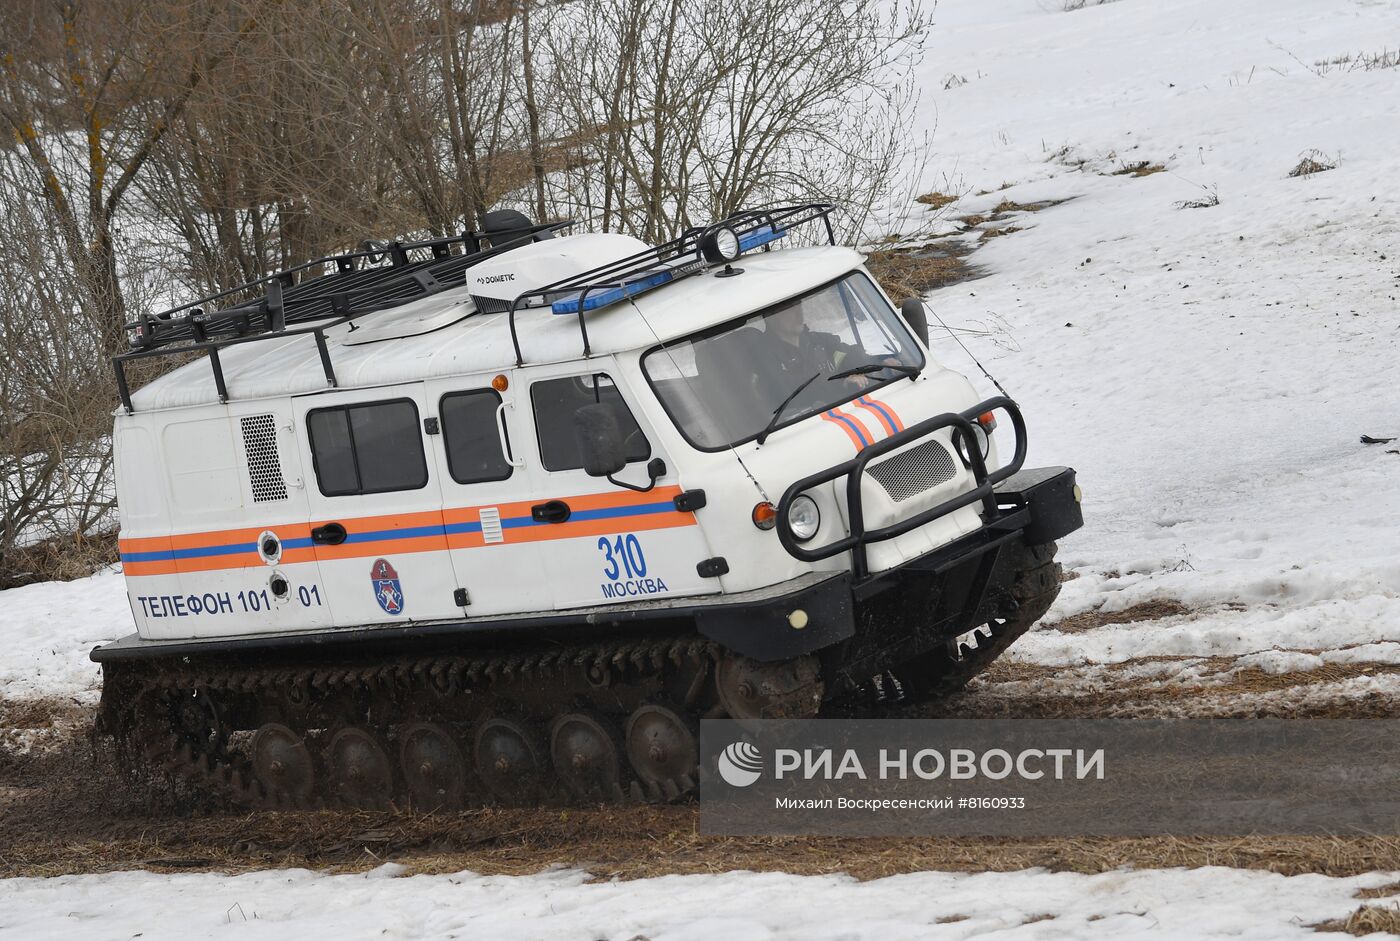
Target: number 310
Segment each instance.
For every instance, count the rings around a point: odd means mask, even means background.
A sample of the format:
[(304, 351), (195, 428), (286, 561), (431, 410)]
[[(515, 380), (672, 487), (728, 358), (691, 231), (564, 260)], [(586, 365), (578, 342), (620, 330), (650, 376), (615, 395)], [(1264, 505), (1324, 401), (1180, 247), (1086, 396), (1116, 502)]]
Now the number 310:
[(625, 572), (627, 578), (632, 579), (644, 577), (648, 571), (642, 548), (638, 539), (634, 534), (612, 538), (600, 537), (596, 546), (604, 553), (605, 568), (604, 573), (609, 580), (617, 580)]

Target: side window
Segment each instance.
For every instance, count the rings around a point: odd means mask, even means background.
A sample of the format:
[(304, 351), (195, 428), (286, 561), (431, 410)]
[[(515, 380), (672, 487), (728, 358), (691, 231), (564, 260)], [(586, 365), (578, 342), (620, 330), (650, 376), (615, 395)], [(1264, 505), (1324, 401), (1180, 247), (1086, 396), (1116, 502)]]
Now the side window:
[(440, 410), (449, 469), (452, 479), (460, 484), (502, 480), (511, 476), (512, 468), (503, 451), (497, 423), (497, 411), (502, 399), (493, 390), (482, 390), (447, 393), (441, 399)]
[(627, 448), (627, 463), (647, 460), (651, 453), (649, 443), (610, 377), (604, 374), (594, 374), (539, 381), (532, 384), (531, 395), (542, 463), (548, 471), (580, 469), (584, 464), (577, 434), (576, 412), (589, 404), (601, 403), (610, 407), (616, 416)]
[(313, 410), (307, 417), (314, 466), (321, 492), (327, 496), (381, 493), (392, 491), (418, 489), (426, 485), (428, 478), (416, 406), (408, 399)]

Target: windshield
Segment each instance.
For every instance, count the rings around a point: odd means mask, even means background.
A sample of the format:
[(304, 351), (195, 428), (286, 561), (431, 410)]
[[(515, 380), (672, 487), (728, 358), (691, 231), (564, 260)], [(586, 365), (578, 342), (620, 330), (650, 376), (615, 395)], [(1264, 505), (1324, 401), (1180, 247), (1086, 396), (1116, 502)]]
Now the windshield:
[(854, 273), (800, 297), (790, 299), (740, 321), (647, 352), (642, 365), (664, 407), (688, 440), (701, 450), (717, 450), (759, 437), (767, 430), (787, 425), (861, 395), (865, 390), (903, 378), (925, 362), (905, 325), (864, 273)]

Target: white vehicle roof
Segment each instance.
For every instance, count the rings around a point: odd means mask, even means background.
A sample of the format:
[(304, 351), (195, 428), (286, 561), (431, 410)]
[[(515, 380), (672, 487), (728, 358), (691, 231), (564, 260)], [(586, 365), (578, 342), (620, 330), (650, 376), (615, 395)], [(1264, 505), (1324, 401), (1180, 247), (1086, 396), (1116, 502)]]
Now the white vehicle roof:
[[(368, 387), (438, 377), (475, 374), (510, 368), (516, 364), (507, 313), (478, 312), (466, 284), (332, 328), (325, 335), (339, 388)], [(711, 272), (699, 274), (584, 314), (592, 353), (603, 354), (632, 350), (676, 339), (802, 293), (858, 267), (864, 257), (850, 248), (825, 246), (743, 254), (733, 265), (744, 271), (741, 277), (716, 280)], [(221, 351), (222, 367), (231, 401), (286, 396), (322, 391), (328, 387), (313, 336), (306, 334), (228, 346)], [(518, 310), (515, 321), (526, 365), (582, 360), (583, 349), (577, 314), (553, 314), (548, 307)], [(201, 356), (131, 394), (136, 411), (164, 410), (219, 402), (209, 363)], [(574, 236), (554, 239), (551, 248), (565, 248)]]

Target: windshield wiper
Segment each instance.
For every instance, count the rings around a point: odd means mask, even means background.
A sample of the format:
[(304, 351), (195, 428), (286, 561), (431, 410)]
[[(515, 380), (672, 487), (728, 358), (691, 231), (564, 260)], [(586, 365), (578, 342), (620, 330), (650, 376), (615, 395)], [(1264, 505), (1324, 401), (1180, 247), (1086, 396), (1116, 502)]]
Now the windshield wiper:
[(755, 440), (760, 445), (764, 444), (767, 438), (771, 434), (783, 413), (796, 397), (821, 376), (822, 372), (817, 372), (799, 384), (775, 409), (769, 422)]
[(867, 375), (886, 369), (898, 372), (902, 375), (912, 378), (919, 374), (919, 368), (904, 364), (878, 363), (871, 363), (850, 368), (836, 373), (828, 377), (828, 381), (841, 379), (859, 375)]

